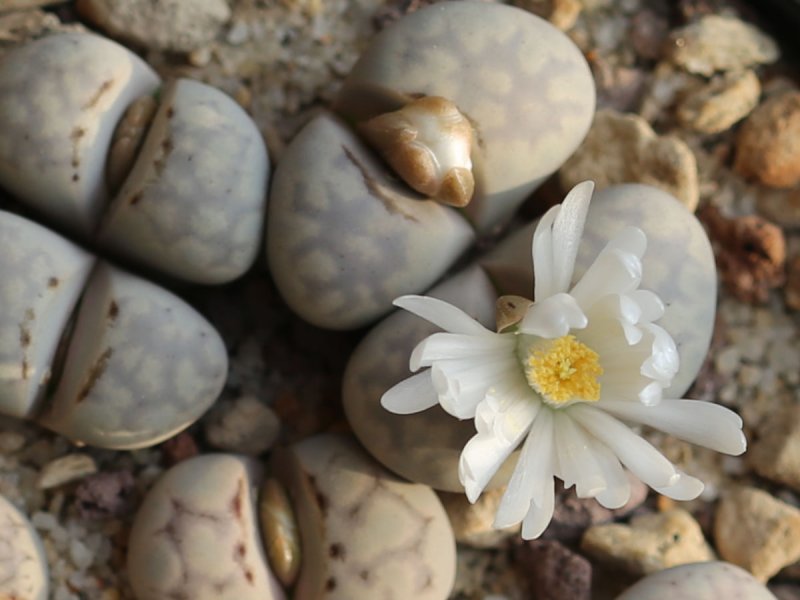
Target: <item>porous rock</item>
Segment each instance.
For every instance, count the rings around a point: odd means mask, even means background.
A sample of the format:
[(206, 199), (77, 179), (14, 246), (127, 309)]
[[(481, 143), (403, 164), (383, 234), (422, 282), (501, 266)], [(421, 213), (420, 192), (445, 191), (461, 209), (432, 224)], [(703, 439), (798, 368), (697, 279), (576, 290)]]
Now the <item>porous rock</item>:
[(661, 513), (643, 514), (632, 519), (630, 525), (618, 524), (597, 525), (588, 529), (581, 542), (582, 549), (600, 561), (636, 574), (648, 574), (670, 567), (687, 563), (710, 560), (714, 558), (713, 551), (706, 542), (699, 524), (688, 512), (682, 509), (672, 509)]
[(560, 543), (552, 540), (535, 540), (522, 545), (515, 553), (515, 561), (526, 577), (529, 589), (537, 600), (591, 600), (592, 566), (588, 560)]
[(800, 510), (774, 497), (765, 491), (750, 487), (739, 487), (724, 495), (717, 510), (714, 528), (716, 546), (722, 558), (748, 570), (760, 581), (765, 582), (782, 568), (800, 559)]
[(754, 26), (734, 17), (715, 15), (708, 15), (689, 25), (672, 33), (671, 61), (692, 73), (710, 76), (717, 71), (735, 71), (777, 60), (779, 53), (777, 44)]
[(763, 476), (790, 486), (800, 491), (800, 406), (792, 405), (783, 410), (775, 412), (769, 417), (761, 428), (759, 435), (747, 455), (750, 464), (756, 472)]
[(209, 43), (216, 37), (220, 29), (230, 18), (231, 12), (227, 0), (79, 0), (76, 5), (81, 15), (111, 36), (120, 38), (133, 44), (147, 48), (179, 52), (187, 52)]
[(789, 91), (770, 98), (757, 107), (743, 124), (737, 136), (736, 145), (735, 169), (744, 176), (753, 178), (765, 185), (779, 188), (795, 186), (800, 180), (800, 146), (797, 142), (800, 137), (800, 91)]
[(589, 179), (594, 181), (598, 191), (615, 184), (636, 182), (648, 184), (661, 189), (675, 196), (692, 211), (696, 208), (699, 198), (697, 164), (693, 153), (686, 143), (675, 137), (657, 135), (646, 121), (637, 115), (619, 113), (608, 108), (597, 112), (592, 126), (584, 142), (558, 172), (563, 189), (570, 189), (576, 184)]
[(695, 92), (688, 95), (677, 108), (677, 116), (683, 125), (701, 133), (714, 134), (727, 130), (750, 113), (758, 104), (761, 88), (758, 78), (752, 70), (728, 73), (712, 80)]

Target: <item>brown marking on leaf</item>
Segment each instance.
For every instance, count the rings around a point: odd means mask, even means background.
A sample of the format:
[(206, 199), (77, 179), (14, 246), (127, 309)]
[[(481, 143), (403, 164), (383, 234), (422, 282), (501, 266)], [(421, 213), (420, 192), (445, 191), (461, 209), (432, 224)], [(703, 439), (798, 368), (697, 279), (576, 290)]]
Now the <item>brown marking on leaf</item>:
[(31, 336), (30, 331), (25, 325), (21, 324), (19, 327), (20, 331), (20, 336), (19, 338), (20, 344), (23, 348), (27, 348), (31, 342)]
[(254, 585), (254, 576), (251, 570), (247, 569), (244, 572), (246, 580), (247, 580), (250, 585)]
[(73, 182), (77, 182), (81, 179), (80, 178), (79, 174), (75, 173), (76, 174), (73, 174), (71, 179), (72, 179)]
[(331, 577), (326, 581), (325, 586), (325, 590), (330, 592), (334, 590), (335, 589), (337, 584), (335, 578)]
[(48, 287), (51, 288), (57, 288), (60, 282), (58, 278), (54, 276), (51, 276), (48, 280)]
[(329, 556), (333, 559), (339, 559), (344, 560), (345, 556), (345, 549), (343, 545), (339, 543), (332, 543), (329, 548)]
[(96, 383), (105, 371), (109, 359), (113, 353), (113, 349), (107, 348), (98, 358), (92, 366), (77, 398), (76, 403), (84, 401), (91, 391)]
[(143, 196), (143, 192), (140, 191), (133, 196), (132, 196), (128, 202), (130, 205), (134, 205), (138, 204), (141, 200)]
[(166, 166), (166, 162), (171, 153), (174, 148), (174, 145), (171, 138), (165, 138), (161, 144), (161, 155), (155, 159), (153, 164), (156, 171), (160, 176)]
[(172, 118), (174, 117), (175, 111), (173, 106), (171, 106), (167, 108), (166, 114), (167, 118), (171, 119)]
[(82, 108), (86, 110), (93, 108), (99, 103), (104, 94), (106, 94), (112, 87), (114, 83), (114, 79), (107, 79), (102, 83), (89, 100)]
[(242, 521), (243, 517), (244, 503), (244, 496), (246, 487), (244, 479), (240, 478), (237, 486), (237, 490), (231, 501), (231, 509), (236, 519)]
[(23, 380), (27, 380), (28, 378), (29, 364), (28, 366), (27, 358), (22, 358), (21, 371)]
[(365, 186), (371, 195), (380, 200), (386, 210), (391, 214), (396, 214), (407, 220), (418, 223), (418, 219), (412, 214), (407, 213), (394, 197), (367, 173), (366, 168), (348, 148), (342, 145), (342, 149), (346, 157), (359, 171), (361, 175)]
[(111, 300), (108, 310), (107, 315), (109, 321), (115, 321), (118, 316), (119, 312), (119, 306), (115, 300)]

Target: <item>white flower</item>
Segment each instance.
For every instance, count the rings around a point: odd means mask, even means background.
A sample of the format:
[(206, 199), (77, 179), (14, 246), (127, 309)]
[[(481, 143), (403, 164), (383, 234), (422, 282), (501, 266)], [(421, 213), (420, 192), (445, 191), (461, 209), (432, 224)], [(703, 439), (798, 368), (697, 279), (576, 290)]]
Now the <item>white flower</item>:
[(631, 490), (622, 466), (658, 492), (680, 501), (697, 497), (704, 487), (700, 481), (676, 469), (658, 450), (626, 425), (648, 425), (681, 439), (735, 456), (746, 449), (740, 416), (714, 403), (682, 399), (662, 399), (662, 393), (677, 372), (680, 360), (672, 337), (655, 323), (664, 313), (664, 305), (655, 293), (639, 288), (647, 236), (638, 228), (624, 229), (599, 254), (580, 280), (569, 288), (593, 186), (589, 181), (574, 187), (562, 204), (545, 213), (535, 231), (532, 246), (535, 279), (534, 302), (525, 304), (515, 324), (495, 334), (452, 305), (430, 297), (403, 296), (394, 303), (444, 329), (426, 338), (412, 351), (410, 369), (429, 368), (401, 382), (385, 393), (381, 401), (385, 409), (402, 414), (417, 412), (439, 403), (445, 411), (460, 419), (474, 419), (477, 433), (466, 445), (460, 457), (459, 476), (470, 502), (475, 502), (501, 464), (522, 443), (520, 456), (495, 518), (496, 528), (523, 522), (522, 535), (528, 539), (538, 537), (550, 523), (554, 506), (554, 477), (560, 477), (567, 488), (574, 483), (578, 497), (595, 499), (606, 508), (619, 508), (627, 502)]

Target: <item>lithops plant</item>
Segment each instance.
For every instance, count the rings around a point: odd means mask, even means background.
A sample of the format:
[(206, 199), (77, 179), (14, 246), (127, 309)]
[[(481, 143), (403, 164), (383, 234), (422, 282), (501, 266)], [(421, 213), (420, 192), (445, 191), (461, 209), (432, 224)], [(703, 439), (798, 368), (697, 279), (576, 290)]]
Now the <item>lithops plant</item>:
[[(239, 600), (285, 598), (270, 572), (277, 573), (294, 600), (370, 600), (374, 598), (444, 600), (452, 588), (455, 572), (455, 541), (445, 512), (431, 488), (401, 481), (380, 468), (350, 438), (325, 433), (274, 453), (271, 463), (272, 475), (264, 480), (260, 469), (251, 460), (229, 455), (206, 455), (183, 462), (166, 473), (149, 493), (135, 519), (129, 544), (128, 567), (134, 590), (141, 600), (157, 600), (177, 597), (234, 599)], [(256, 524), (257, 502), (262, 516), (260, 532)], [(285, 526), (274, 526), (277, 519)]]
[(101, 261), (48, 229), (12, 213), (0, 212), (0, 235), (5, 249), (0, 255), (0, 269), (5, 274), (0, 283), (0, 350), (5, 368), (0, 393), (0, 413), (31, 419), (77, 442), (118, 449), (138, 448), (158, 443), (194, 422), (217, 398), (227, 374), (227, 352), (217, 332), (201, 315), (171, 292)]
[(690, 600), (717, 600), (723, 598), (727, 600), (776, 600), (775, 596), (760, 582), (744, 569), (729, 563), (714, 561), (682, 565), (660, 571), (642, 579), (619, 596), (616, 600), (661, 600), (668, 597), (672, 597)]
[(109, 40), (91, 34), (67, 33), (39, 39), (7, 54), (0, 66), (0, 183), (59, 228), (63, 228), (135, 262), (179, 279), (209, 284), (234, 280), (251, 266), (259, 247), (264, 216), (269, 162), (262, 136), (253, 122), (230, 97), (200, 82), (179, 80), (162, 85), (155, 73), (132, 52)]
[(44, 600), (49, 599), (48, 572), (46, 560), (41, 540), (27, 517), (6, 499), (0, 495), (0, 597), (9, 599)]
[[(587, 132), (594, 109), (594, 87), (589, 69), (579, 50), (558, 30), (530, 13), (499, 4), (466, 1), (436, 4), (405, 17), (375, 38), (345, 82), (333, 109), (344, 121), (325, 115), (309, 123), (290, 145), (277, 168), (270, 196), (266, 253), (274, 279), (289, 306), (303, 318), (321, 327), (344, 329), (362, 326), (389, 310), (394, 296), (424, 290), (440, 277), (477, 235), (508, 219), (525, 197), (569, 156)], [(351, 126), (365, 138), (363, 142), (348, 130)]]
[[(699, 370), (708, 348), (714, 320), (716, 297), (715, 264), (708, 239), (696, 218), (668, 194), (646, 185), (624, 185), (608, 188), (595, 195), (589, 209), (582, 243), (578, 253), (573, 282), (579, 279), (600, 249), (625, 226), (637, 226), (646, 233), (648, 246), (643, 259), (643, 288), (657, 292), (666, 305), (666, 313), (659, 323), (676, 341), (681, 367), (671, 386), (665, 392), (666, 397), (679, 398), (688, 388)], [(463, 491), (458, 476), (459, 456), (466, 440), (476, 432), (471, 422), (458, 422), (436, 405), (419, 414), (403, 415), (390, 413), (380, 405), (381, 395), (409, 375), (408, 362), (416, 343), (436, 329), (409, 313), (400, 312), (390, 316), (372, 330), (355, 350), (347, 367), (343, 383), (343, 400), (346, 413), (356, 435), (369, 451), (387, 467), (409, 479), (449, 491)], [(465, 271), (427, 293), (451, 302), (493, 330), (498, 296), (517, 295), (530, 298), (534, 283), (530, 262), (531, 240), (535, 223), (515, 233)], [(502, 469), (492, 486), (504, 480)], [(413, 387), (415, 380), (411, 379), (404, 386)]]

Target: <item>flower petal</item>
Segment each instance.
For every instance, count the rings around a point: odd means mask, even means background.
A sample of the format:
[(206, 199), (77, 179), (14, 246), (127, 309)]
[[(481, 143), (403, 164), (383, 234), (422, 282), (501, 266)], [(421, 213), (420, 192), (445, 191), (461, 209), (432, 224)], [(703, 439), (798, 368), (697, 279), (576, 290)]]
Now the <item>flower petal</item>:
[(731, 455), (741, 455), (746, 449), (746, 440), (742, 431), (742, 420), (736, 413), (720, 405), (711, 402), (683, 399), (666, 399), (654, 406), (648, 406), (622, 401), (604, 401), (602, 405), (603, 409), (623, 420), (649, 426), (689, 442)]
[(524, 443), (520, 456), (497, 511), (494, 524), (495, 528), (503, 528), (521, 522), (528, 513), (532, 502), (541, 507), (546, 503), (548, 480), (552, 487), (553, 471), (553, 425), (552, 410), (545, 409), (538, 412)]
[(518, 327), (518, 332), (548, 339), (554, 339), (566, 335), (572, 329), (583, 329), (588, 323), (587, 318), (575, 301), (570, 295), (563, 293), (558, 293), (530, 306)]
[(460, 309), (444, 301), (431, 297), (411, 295), (406, 295), (395, 299), (393, 304), (410, 312), (430, 322), (448, 332), (476, 335), (496, 335)]
[(513, 357), (501, 360), (495, 360), (491, 363), (482, 363), (472, 362), (476, 359), (467, 359), (456, 361), (437, 361), (431, 368), (431, 376), (434, 387), (439, 395), (439, 403), (446, 412), (460, 419), (474, 418), (477, 404), (485, 397), (488, 390), (497, 385), (501, 385), (504, 380), (518, 376), (519, 368)]
[(554, 418), (554, 425), (556, 452), (562, 480), (567, 488), (575, 483), (576, 493), (579, 498), (589, 498), (595, 496), (607, 488), (607, 484), (603, 476), (601, 467), (591, 452), (587, 437), (581, 427), (577, 426), (569, 416), (562, 411), (555, 411)]
[(435, 361), (478, 357), (485, 356), (490, 357), (499, 353), (514, 353), (516, 342), (512, 334), (495, 334), (491, 336), (448, 333), (435, 333), (425, 338), (416, 346), (411, 355), (410, 362), (410, 367), (413, 372), (422, 367), (429, 366)]
[(615, 246), (613, 239), (598, 255), (594, 261), (570, 292), (583, 309), (587, 309), (604, 296), (611, 294), (625, 294), (636, 290), (641, 282), (642, 272), (641, 258), (634, 253)]
[(553, 257), (552, 262), (554, 268), (553, 279), (553, 293), (566, 292), (569, 288), (573, 274), (574, 266), (581, 240), (592, 194), (594, 189), (594, 181), (585, 181), (574, 186), (567, 195), (561, 205), (561, 209), (557, 215), (553, 225), (552, 236)]
[(553, 262), (552, 226), (561, 209), (560, 204), (550, 208), (541, 218), (534, 232), (532, 243), (532, 255), (534, 274), (534, 301), (542, 300), (556, 293), (554, 277), (555, 268)]
[(639, 305), (641, 312), (641, 321), (651, 322), (659, 319), (664, 315), (665, 309), (664, 303), (657, 294), (649, 290), (638, 289), (628, 295)]
[(586, 430), (608, 446), (631, 472), (651, 487), (665, 487), (673, 484), (679, 479), (675, 467), (652, 445), (602, 409), (586, 404), (574, 404), (566, 409)]
[[(528, 431), (541, 406), (540, 402), (530, 402), (524, 399), (513, 404), (508, 410), (501, 412), (495, 411), (491, 401), (488, 399), (480, 403), (476, 411), (483, 423), (482, 430), (470, 439), (462, 451), (459, 462), (459, 478), (465, 489), (470, 502), (475, 502), (488, 483), (503, 463), (518, 445)], [(497, 428), (504, 429), (505, 435), (501, 437), (492, 433)]]
[(423, 411), (438, 404), (438, 395), (432, 383), (430, 371), (426, 371), (414, 375), (398, 383), (381, 396), (381, 405), (390, 412), (397, 414), (410, 414)]
[(680, 359), (674, 340), (668, 332), (659, 326), (651, 323), (643, 326), (645, 330), (651, 334), (651, 355), (642, 363), (641, 372), (644, 375), (660, 382), (664, 387), (668, 387), (679, 369)]
[(660, 487), (652, 488), (658, 493), (673, 499), (681, 501), (687, 501), (695, 499), (701, 494), (704, 489), (704, 485), (702, 481), (679, 471), (679, 478), (673, 485), (665, 487)]
[(620, 508), (630, 500), (630, 482), (618, 459), (610, 449), (601, 441), (591, 436), (587, 436), (591, 451), (597, 459), (608, 487), (596, 495), (597, 501), (603, 506), (612, 510)]
[(554, 511), (554, 479), (550, 475), (542, 484), (542, 491), (543, 501), (542, 505), (538, 505), (534, 502), (531, 502), (527, 513), (523, 520), (521, 535), (524, 539), (529, 540), (538, 538), (544, 531), (551, 521)]

